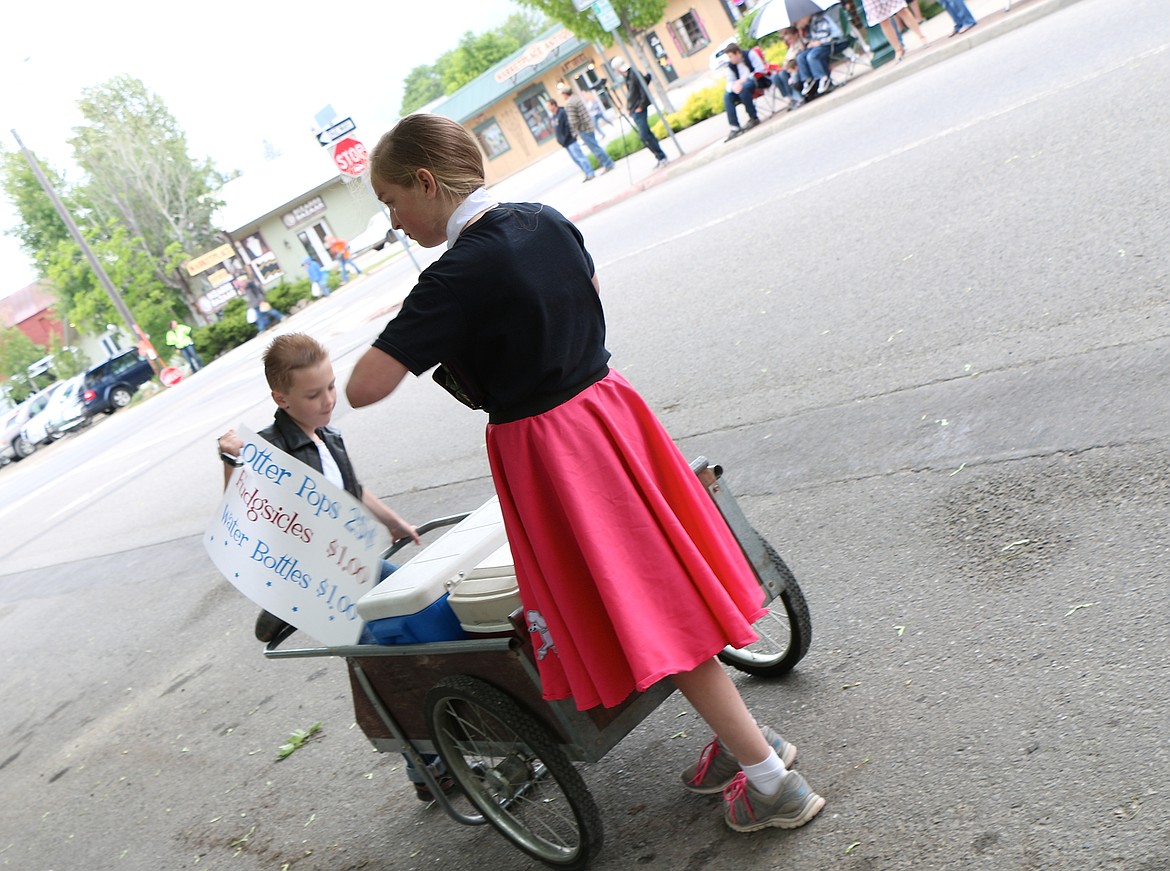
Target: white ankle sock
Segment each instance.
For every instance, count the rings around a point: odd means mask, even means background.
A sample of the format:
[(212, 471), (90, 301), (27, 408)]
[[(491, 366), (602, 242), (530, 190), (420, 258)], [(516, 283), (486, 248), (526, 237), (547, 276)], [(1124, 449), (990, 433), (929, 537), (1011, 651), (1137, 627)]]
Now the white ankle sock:
[(743, 771), (752, 787), (758, 792), (767, 796), (773, 796), (778, 793), (787, 771), (778, 755), (773, 751), (770, 756), (760, 763), (752, 765), (740, 765)]

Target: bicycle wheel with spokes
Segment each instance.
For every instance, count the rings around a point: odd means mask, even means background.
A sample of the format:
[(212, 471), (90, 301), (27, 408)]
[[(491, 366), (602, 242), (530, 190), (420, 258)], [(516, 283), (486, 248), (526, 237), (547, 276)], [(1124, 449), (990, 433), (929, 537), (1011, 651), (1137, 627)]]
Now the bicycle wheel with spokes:
[(784, 580), (784, 589), (779, 598), (783, 612), (772, 602), (769, 612), (752, 626), (760, 637), (758, 641), (744, 648), (727, 647), (719, 655), (720, 660), (743, 672), (757, 676), (776, 677), (791, 671), (807, 652), (811, 643), (811, 617), (805, 597), (790, 570), (773, 548), (769, 545), (767, 551), (772, 567)]
[(432, 740), (447, 769), (468, 798), (490, 824), (523, 852), (555, 868), (582, 869), (600, 850), (604, 841), (600, 814), (581, 775), (565, 755), (547, 729), (506, 693), (476, 678), (458, 675), (445, 678), (428, 692), (425, 705)]

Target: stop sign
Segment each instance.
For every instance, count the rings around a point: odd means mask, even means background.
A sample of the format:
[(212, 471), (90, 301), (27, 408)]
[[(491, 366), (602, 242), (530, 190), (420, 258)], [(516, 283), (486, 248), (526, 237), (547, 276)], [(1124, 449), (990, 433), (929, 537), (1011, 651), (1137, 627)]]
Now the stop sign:
[(359, 177), (364, 174), (368, 167), (368, 154), (364, 145), (356, 139), (346, 136), (335, 144), (333, 150), (333, 158), (340, 172), (348, 176)]

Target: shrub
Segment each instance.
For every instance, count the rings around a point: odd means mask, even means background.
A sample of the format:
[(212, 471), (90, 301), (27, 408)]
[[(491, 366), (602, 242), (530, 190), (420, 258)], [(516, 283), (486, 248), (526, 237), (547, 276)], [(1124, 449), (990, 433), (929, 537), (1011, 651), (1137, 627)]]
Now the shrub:
[(615, 160), (619, 160), (645, 147), (636, 129), (627, 131), (621, 138), (608, 140), (605, 146), (607, 153)]
[(271, 305), (282, 313), (287, 314), (300, 300), (312, 300), (311, 283), (306, 277), (290, 282), (281, 282), (266, 293), (267, 298)]
[[(723, 86), (713, 86), (692, 93), (679, 111), (666, 116), (672, 129), (677, 132), (723, 112)], [(655, 118), (651, 125), (651, 130), (658, 139), (663, 139), (666, 135), (665, 127), (660, 118)]]
[(192, 335), (197, 351), (204, 360), (210, 360), (250, 339), (256, 335), (256, 326), (247, 322), (246, 316), (248, 306), (242, 297), (233, 298), (221, 311), (219, 321), (208, 326), (193, 328)]

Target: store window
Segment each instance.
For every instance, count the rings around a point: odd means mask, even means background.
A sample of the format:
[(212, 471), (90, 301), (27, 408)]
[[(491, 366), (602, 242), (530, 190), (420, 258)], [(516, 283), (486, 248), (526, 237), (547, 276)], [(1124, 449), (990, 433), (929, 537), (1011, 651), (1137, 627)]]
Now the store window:
[(473, 133), (483, 151), (489, 160), (494, 159), (510, 150), (510, 146), (505, 135), (494, 117), (488, 121), (475, 127)]
[(547, 91), (542, 84), (528, 89), (518, 96), (516, 100), (517, 107), (537, 143), (541, 145), (555, 138), (555, 132), (552, 119), (547, 110), (547, 103), (550, 99)]
[(669, 22), (672, 36), (682, 56), (689, 56), (701, 50), (710, 44), (710, 39), (702, 22), (695, 10), (692, 7), (689, 11), (679, 18)]
[(283, 272), (273, 253), (263, 238), (260, 233), (254, 233), (240, 241), (239, 248), (247, 261), (261, 278), (262, 283), (267, 284), (282, 278)]

